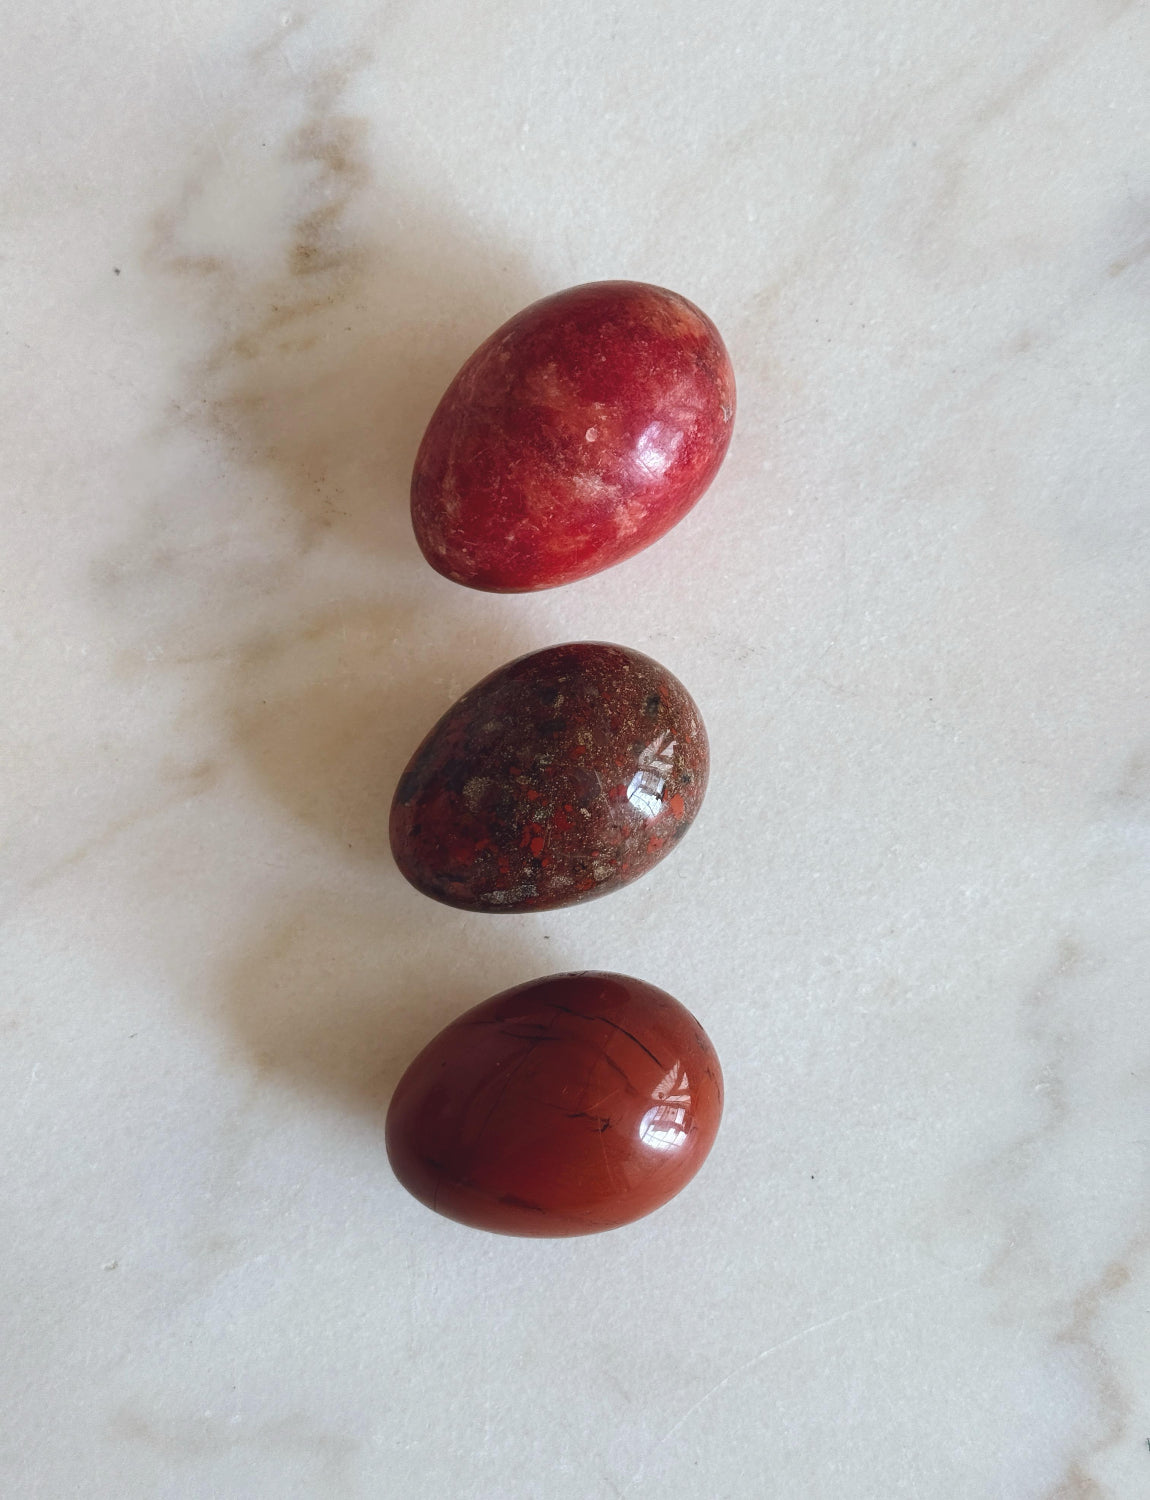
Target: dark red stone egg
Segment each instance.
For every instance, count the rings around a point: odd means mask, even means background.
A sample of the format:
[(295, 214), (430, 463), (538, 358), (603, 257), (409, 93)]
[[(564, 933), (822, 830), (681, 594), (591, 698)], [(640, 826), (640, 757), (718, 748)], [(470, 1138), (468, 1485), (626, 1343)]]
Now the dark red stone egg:
[(451, 1219), (489, 1231), (526, 1236), (570, 1236), (618, 1227), (648, 1214), (677, 1194), (697, 1172), (713, 1145), (723, 1109), (722, 1073), (713, 1046), (697, 1020), (676, 1000), (655, 986), (617, 974), (586, 971), (527, 982), (487, 1000), (446, 1026), (412, 1062), (395, 1091), (385, 1123), (388, 1156), (399, 1181), (421, 1202)]
[(415, 887), (441, 902), (473, 911), (524, 912), (560, 907), (604, 894), (643, 875), (675, 846), (696, 815), (706, 790), (709, 762), (707, 737), (697, 706), (680, 682), (666, 669), (638, 651), (603, 643), (574, 643), (534, 652), (500, 668), (464, 695), (429, 732), (399, 780), (390, 815), (390, 843), (398, 868)]
[(714, 480), (730, 441), (735, 410), (735, 382), (728, 354), (714, 325), (695, 305), (671, 291), (642, 283), (618, 281), (582, 285), (543, 299), (511, 318), (471, 355), (448, 388), (430, 421), (416, 458), (411, 489), (412, 520), (418, 543), (433, 568), (458, 583), (493, 592), (519, 592), (551, 587), (586, 577), (642, 550), (681, 519)]

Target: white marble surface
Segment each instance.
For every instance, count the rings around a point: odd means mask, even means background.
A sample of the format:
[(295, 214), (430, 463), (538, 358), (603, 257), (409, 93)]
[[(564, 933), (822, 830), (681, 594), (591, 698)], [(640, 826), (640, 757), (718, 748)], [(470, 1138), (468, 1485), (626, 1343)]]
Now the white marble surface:
[[(3, 51), (3, 877), (0, 1494), (19, 1500), (1112, 1500), (1150, 1494), (1147, 949), (1150, 872), (1147, 462), (1148, 6), (1113, 0), (665, 4), (349, 3), (309, 12), (191, 0), (103, 7), (15, 0)], [(610, 275), (655, 280), (698, 300), (725, 332), (741, 383), (739, 428), (721, 479), (681, 528), (638, 559), (577, 586), (527, 599), (471, 595), (430, 573), (409, 536), (404, 485), (423, 422), (460, 358), (501, 319), (546, 290)], [(434, 1218), (397, 1188), (381, 1151), (381, 1100), (415, 1049), (456, 1011), (511, 982), (575, 966), (622, 968), (669, 988), (702, 1017), (724, 1058), (730, 1102), (716, 1154), (684, 1197), (644, 1223), (589, 1240), (531, 1243), (487, 1237)], [(385, 854), (385, 811), (397, 771), (426, 725), (473, 679), (521, 650), (579, 637), (616, 639), (656, 654), (693, 689), (712, 730), (713, 790), (684, 847), (638, 886), (579, 910), (519, 920), (452, 914), (407, 889)]]

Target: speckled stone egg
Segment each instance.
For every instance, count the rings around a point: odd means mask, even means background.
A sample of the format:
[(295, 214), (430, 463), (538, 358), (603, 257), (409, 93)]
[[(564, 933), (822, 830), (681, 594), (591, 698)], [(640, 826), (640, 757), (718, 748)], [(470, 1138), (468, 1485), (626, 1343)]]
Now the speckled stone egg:
[(420, 891), (446, 904), (474, 911), (521, 912), (556, 908), (602, 895), (644, 875), (675, 846), (690, 825), (704, 797), (709, 767), (708, 742), (700, 713), (686, 689), (666, 668), (636, 650), (605, 643), (572, 643), (528, 654), (498, 669), (465, 694), (431, 730), (410, 761), (397, 786), (390, 817), (391, 848), (400, 871)]

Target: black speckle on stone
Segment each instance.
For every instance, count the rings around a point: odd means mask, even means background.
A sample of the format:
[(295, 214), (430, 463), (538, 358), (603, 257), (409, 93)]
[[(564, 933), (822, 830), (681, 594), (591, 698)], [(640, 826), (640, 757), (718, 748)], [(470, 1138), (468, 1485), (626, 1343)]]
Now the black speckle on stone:
[(545, 1212), (541, 1205), (529, 1201), (512, 1194), (504, 1194), (499, 1197), (500, 1202), (516, 1207), (534, 1212)]

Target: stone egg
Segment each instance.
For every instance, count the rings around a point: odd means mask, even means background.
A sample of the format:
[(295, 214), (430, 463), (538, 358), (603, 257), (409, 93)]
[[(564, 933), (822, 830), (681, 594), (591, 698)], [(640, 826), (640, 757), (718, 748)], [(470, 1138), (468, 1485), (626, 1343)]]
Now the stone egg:
[(702, 1165), (716, 1137), (723, 1106), (722, 1074), (714, 1048), (697, 1020), (677, 1000), (651, 984), (615, 973), (583, 972), (538, 979), (492, 997), (451, 1022), (412, 1062), (397, 1087), (386, 1118), (388, 1159), (402, 1185), (425, 1205), (463, 1224), (500, 1233), (535, 1237), (583, 1235), (624, 1225), (657, 1209), (682, 1190)]
[(642, 876), (671, 851), (690, 825), (704, 799), (709, 767), (708, 741), (701, 716), (688, 691), (666, 668), (636, 650), (604, 643), (571, 643), (531, 653), (497, 669), (457, 701), (425, 737), (399, 780), (390, 813), (390, 842), (398, 868), (417, 889), (443, 903), (468, 910), (502, 913), (547, 910), (600, 896)]
[(643, 283), (612, 281), (574, 287), (539, 301), (510, 319), (469, 357), (444, 394), (427, 427), (414, 464), (410, 507), (417, 541), (432, 568), (456, 582), (492, 592), (520, 592), (552, 587), (586, 577), (639, 552), (677, 523), (709, 487), (724, 458), (732, 433), (736, 400), (732, 365), (714, 323), (677, 293)]

